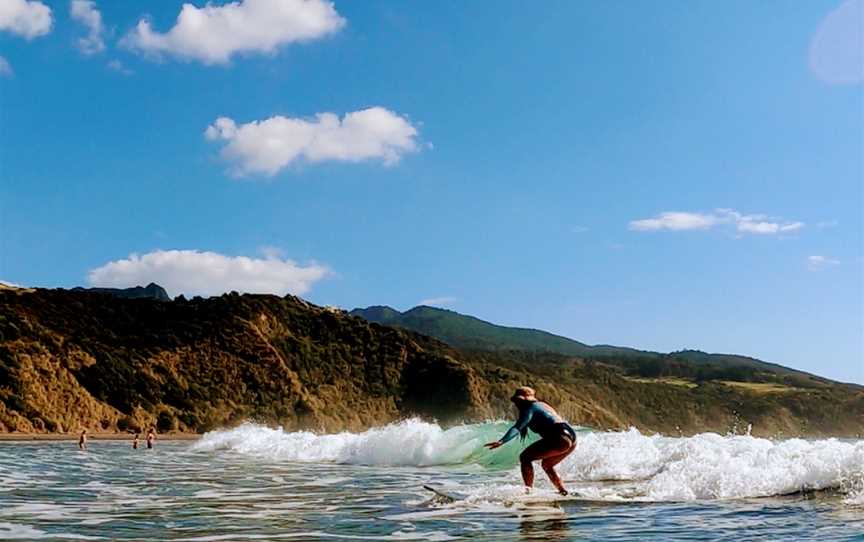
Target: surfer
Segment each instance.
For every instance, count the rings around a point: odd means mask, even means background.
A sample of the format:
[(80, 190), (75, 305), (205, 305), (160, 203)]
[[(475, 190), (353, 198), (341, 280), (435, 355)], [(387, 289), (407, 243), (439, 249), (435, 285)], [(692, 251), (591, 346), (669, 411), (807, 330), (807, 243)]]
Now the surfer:
[(156, 438), (155, 430), (152, 426), (148, 431), (148, 433), (146, 437), (146, 444), (148, 449), (153, 449)]
[(79, 449), (83, 451), (87, 449), (87, 428), (83, 429), (80, 435), (78, 444), (79, 448)]
[(541, 460), (541, 466), (553, 484), (562, 496), (568, 494), (554, 468), (559, 463), (575, 449), (576, 437), (574, 429), (549, 405), (537, 399), (532, 388), (524, 386), (517, 389), (511, 398), (519, 413), (519, 418), (500, 440), (484, 444), (491, 450), (501, 446), (519, 435), (522, 439), (526, 438), (528, 428), (540, 435), (541, 439), (527, 447), (520, 455), (521, 472), (526, 489), (532, 488), (534, 479), (533, 461)]

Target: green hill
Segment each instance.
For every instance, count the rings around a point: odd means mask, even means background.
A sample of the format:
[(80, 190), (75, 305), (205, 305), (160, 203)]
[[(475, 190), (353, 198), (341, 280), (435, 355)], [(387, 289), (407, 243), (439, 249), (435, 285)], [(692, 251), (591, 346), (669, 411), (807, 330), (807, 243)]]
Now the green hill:
[(393, 325), (435, 337), (457, 348), (495, 351), (500, 350), (547, 351), (570, 355), (585, 355), (591, 351), (591, 347), (580, 342), (539, 330), (499, 326), (476, 318), (451, 311), (427, 306), (419, 306), (403, 313), (386, 306), (374, 306), (364, 309), (355, 309), (349, 313), (370, 321), (387, 325)]
[(540, 330), (497, 325), (477, 318), (450, 310), (426, 306), (419, 306), (402, 313), (388, 306), (373, 306), (363, 309), (353, 309), (350, 314), (377, 323), (399, 327), (434, 337), (458, 349), (497, 352), (504, 351), (545, 352), (598, 360), (627, 369), (632, 376), (655, 377), (679, 376), (698, 379), (760, 381), (783, 378), (786, 384), (810, 386), (829, 383), (829, 380), (776, 364), (741, 355), (707, 353), (696, 350), (684, 350), (667, 354), (609, 345), (590, 345), (565, 337)]

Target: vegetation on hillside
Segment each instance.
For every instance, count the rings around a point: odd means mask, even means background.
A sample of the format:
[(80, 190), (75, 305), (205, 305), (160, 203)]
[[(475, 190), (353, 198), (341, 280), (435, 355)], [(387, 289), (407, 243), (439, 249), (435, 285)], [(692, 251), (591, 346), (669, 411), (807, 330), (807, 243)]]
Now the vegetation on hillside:
[[(99, 430), (131, 430), (155, 424), (163, 431), (202, 431), (247, 420), (319, 431), (356, 430), (412, 416), (436, 419), (446, 424), (513, 416), (508, 399), (514, 386), (530, 384), (574, 423), (609, 429), (638, 428), (669, 433), (742, 430), (751, 422), (757, 434), (812, 435), (855, 435), (863, 432), (864, 394), (860, 388), (822, 381), (817, 385), (787, 385), (768, 372), (756, 379), (756, 371), (747, 378), (772, 383), (770, 390), (728, 384), (740, 377), (724, 368), (666, 358), (644, 360), (640, 357), (568, 355), (539, 351), (456, 349), (431, 337), (350, 316), (341, 311), (317, 307), (295, 297), (229, 294), (209, 299), (129, 299), (88, 291), (1, 289), (0, 294), (0, 431), (65, 432), (86, 427)], [(676, 385), (667, 375), (680, 373), (679, 363), (705, 372), (689, 375), (688, 385)]]
[(710, 354), (694, 350), (684, 350), (668, 354), (607, 345), (592, 346), (564, 337), (539, 330), (501, 326), (446, 309), (424, 306), (419, 306), (403, 313), (386, 306), (373, 306), (365, 309), (354, 309), (350, 314), (375, 322), (399, 327), (434, 337), (456, 348), (467, 350), (545, 352), (587, 358), (622, 367), (631, 375), (653, 378), (675, 376), (697, 380), (724, 380), (764, 382), (769, 381), (808, 387), (831, 384), (829, 380), (775, 364), (740, 355)]

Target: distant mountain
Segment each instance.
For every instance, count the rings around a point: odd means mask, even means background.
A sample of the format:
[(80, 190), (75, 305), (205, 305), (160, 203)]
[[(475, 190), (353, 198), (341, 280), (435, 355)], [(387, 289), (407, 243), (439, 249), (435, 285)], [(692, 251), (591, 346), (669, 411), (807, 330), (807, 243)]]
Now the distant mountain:
[(609, 358), (608, 363), (630, 366), (652, 377), (667, 375), (683, 375), (691, 376), (710, 367), (725, 369), (735, 367), (822, 382), (828, 380), (779, 365), (744, 356), (725, 354), (711, 354), (695, 350), (684, 350), (667, 354), (624, 347), (605, 345), (590, 345), (565, 337), (540, 330), (497, 325), (474, 317), (449, 310), (427, 306), (417, 306), (403, 313), (387, 306), (371, 306), (364, 309), (355, 309), (348, 313), (376, 323), (399, 327), (434, 337), (456, 348), (468, 350), (544, 352), (589, 358)]
[(402, 313), (390, 307), (384, 306), (373, 306), (363, 309), (354, 309), (349, 315), (359, 316), (369, 321), (386, 325), (392, 325), (411, 330), (437, 338), (457, 348), (495, 351), (500, 350), (545, 351), (569, 355), (586, 355), (592, 351), (592, 347), (577, 341), (540, 330), (508, 327), (496, 325), (474, 317), (443, 309), (426, 306), (419, 306)]
[(85, 288), (79, 287), (73, 288), (73, 291), (84, 291), (109, 294), (115, 297), (127, 299), (154, 299), (160, 301), (170, 301), (171, 299), (168, 295), (165, 289), (152, 282), (145, 287), (139, 286), (121, 289), (115, 288)]

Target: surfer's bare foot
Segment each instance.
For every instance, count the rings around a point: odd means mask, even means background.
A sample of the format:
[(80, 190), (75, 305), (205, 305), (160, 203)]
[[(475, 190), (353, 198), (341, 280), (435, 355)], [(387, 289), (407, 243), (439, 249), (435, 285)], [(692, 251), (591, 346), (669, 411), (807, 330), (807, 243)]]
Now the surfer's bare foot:
[(569, 494), (567, 490), (563, 488), (559, 488), (558, 491), (559, 494), (563, 496), (568, 496)]
[(532, 490), (532, 488), (530, 487), (525, 487), (525, 493), (526, 495), (530, 495)]

